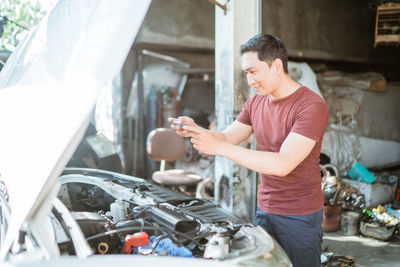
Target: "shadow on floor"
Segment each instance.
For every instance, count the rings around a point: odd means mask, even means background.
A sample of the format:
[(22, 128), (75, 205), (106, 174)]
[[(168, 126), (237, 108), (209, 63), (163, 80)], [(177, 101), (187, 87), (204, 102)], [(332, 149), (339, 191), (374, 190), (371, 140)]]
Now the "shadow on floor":
[(340, 254), (352, 256), (355, 260), (356, 267), (396, 267), (400, 266), (400, 238), (398, 235), (388, 241), (383, 241), (359, 235), (355, 236), (347, 236), (340, 232), (336, 232), (332, 233), (324, 233), (322, 248), (324, 252), (332, 252)]

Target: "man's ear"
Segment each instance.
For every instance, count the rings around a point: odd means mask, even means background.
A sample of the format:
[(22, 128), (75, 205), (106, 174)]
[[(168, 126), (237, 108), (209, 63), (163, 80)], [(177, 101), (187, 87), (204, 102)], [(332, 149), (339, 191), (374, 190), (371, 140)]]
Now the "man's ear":
[(283, 71), (283, 63), (281, 59), (277, 58), (273, 61), (273, 65), (274, 69), (275, 70), (280, 73)]

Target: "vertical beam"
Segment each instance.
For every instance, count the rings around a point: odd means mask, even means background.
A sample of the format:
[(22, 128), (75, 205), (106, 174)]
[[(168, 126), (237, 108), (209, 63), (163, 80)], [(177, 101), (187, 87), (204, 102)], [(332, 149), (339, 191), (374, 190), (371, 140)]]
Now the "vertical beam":
[[(251, 174), (251, 188), (250, 211), (250, 219), (253, 223), (255, 218), (255, 213), (257, 206), (257, 190), (259, 178), (259, 176), (257, 172), (252, 171)], [(255, 17), (256, 17), (254, 26), (256, 30), (256, 33), (261, 33), (262, 31), (262, 0), (257, 0), (255, 4), (256, 6), (254, 12), (255, 10)], [(252, 149), (256, 149), (256, 141), (254, 135), (252, 137), (252, 142), (251, 147)], [(255, 90), (253, 89), (251, 94), (255, 94)]]
[(143, 65), (144, 67), (143, 58), (143, 50), (139, 48), (137, 51), (136, 58), (137, 62), (136, 62), (138, 82), (137, 91), (138, 102), (137, 109), (137, 116), (135, 120), (135, 124), (134, 128), (135, 132), (134, 136), (133, 159), (133, 168), (132, 172), (135, 176), (142, 177), (146, 177), (145, 151), (145, 136), (144, 123), (145, 105), (145, 101), (143, 79)]
[[(246, 100), (253, 92), (249, 87), (241, 69), (241, 58), (239, 52), (240, 45), (246, 42), (251, 37), (260, 32), (261, 22), (261, 0), (228, 0), (226, 4), (226, 12), (222, 9), (216, 6), (215, 12), (215, 88), (216, 96), (215, 109), (217, 125), (217, 130), (221, 131), (234, 121)], [(248, 214), (244, 214), (235, 206), (244, 204), (242, 200), (236, 201), (237, 196), (234, 187), (243, 182), (249, 183), (249, 187), (252, 187), (251, 177), (254, 176), (246, 170), (241, 170), (242, 167), (223, 157), (217, 156), (215, 160), (215, 200), (223, 207), (233, 212), (241, 217), (246, 217), (251, 220), (252, 200), (253, 189), (246, 187), (246, 192), (240, 192), (244, 198), (245, 206), (242, 210), (247, 209)], [(242, 177), (243, 172), (246, 177)]]

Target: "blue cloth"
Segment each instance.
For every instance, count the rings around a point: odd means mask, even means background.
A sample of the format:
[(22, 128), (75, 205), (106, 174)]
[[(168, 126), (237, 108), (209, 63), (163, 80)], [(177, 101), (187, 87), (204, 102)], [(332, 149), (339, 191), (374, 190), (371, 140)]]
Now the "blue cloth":
[[(179, 247), (169, 238), (163, 238), (163, 239), (159, 241), (159, 242), (154, 250), (155, 253), (166, 251), (168, 256), (189, 257), (194, 257), (189, 249), (183, 246)], [(134, 253), (137, 254), (143, 249), (151, 249), (153, 244), (155, 241), (157, 237), (155, 236), (150, 236), (148, 245), (141, 246), (137, 248), (135, 248)]]
[(258, 208), (256, 212), (255, 224), (259, 225), (271, 235), (281, 246), (287, 254), (295, 267), (321, 267), (321, 252), (323, 231), (322, 228), (323, 210), (307, 215), (288, 215), (270, 214), (265, 212)]

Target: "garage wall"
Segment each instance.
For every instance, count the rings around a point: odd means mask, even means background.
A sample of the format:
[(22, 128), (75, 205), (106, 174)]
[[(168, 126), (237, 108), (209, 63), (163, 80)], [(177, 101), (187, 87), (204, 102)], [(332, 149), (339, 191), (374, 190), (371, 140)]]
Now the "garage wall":
[(214, 49), (215, 17), (215, 12), (214, 5), (206, 0), (153, 0), (150, 6), (141, 30), (137, 38), (136, 42), (146, 43), (161, 44), (165, 46), (174, 46), (207, 49)]
[[(390, 64), (400, 65), (400, 55), (398, 47), (392, 47), (382, 46), (374, 48), (375, 11), (368, 6), (370, 1), (360, 0), (262, 0), (262, 24), (263, 32), (271, 33), (280, 37), (286, 44), (291, 58), (327, 60), (389, 65)], [(160, 45), (167, 47), (214, 50), (215, 21), (215, 13), (214, 6), (208, 0), (153, 0), (138, 36), (136, 42)]]
[(387, 64), (394, 63), (398, 64), (400, 57), (399, 48), (391, 47), (384, 47), (374, 48), (374, 33), (376, 16), (376, 12), (368, 7), (370, 1), (360, 0), (337, 0), (333, 1), (325, 0), (263, 0), (262, 13), (263, 11), (263, 32), (270, 33), (276, 35), (282, 39), (286, 45), (290, 56), (297, 58), (317, 59), (343, 61)]

